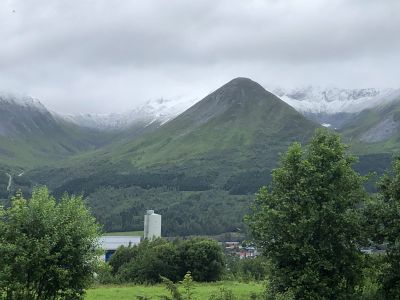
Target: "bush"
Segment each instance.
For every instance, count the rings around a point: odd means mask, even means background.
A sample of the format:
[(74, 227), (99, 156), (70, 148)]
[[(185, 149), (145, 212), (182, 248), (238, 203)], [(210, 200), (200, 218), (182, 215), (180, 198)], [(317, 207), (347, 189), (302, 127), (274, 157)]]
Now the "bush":
[(236, 300), (236, 298), (231, 290), (224, 287), (220, 287), (218, 291), (214, 293), (210, 296), (209, 300)]
[(184, 241), (178, 245), (178, 250), (180, 255), (181, 269), (185, 272), (190, 271), (195, 281), (203, 282), (216, 281), (221, 279), (224, 270), (225, 262), (222, 247), (216, 242), (217, 241), (199, 238), (192, 238)]
[(125, 247), (119, 248), (109, 261), (112, 268), (112, 273), (120, 280), (124, 282), (147, 283), (156, 283), (161, 282), (161, 277), (165, 277), (175, 282), (179, 281), (190, 270), (194, 280), (199, 281), (214, 281), (220, 279), (224, 268), (224, 260), (222, 248), (215, 241), (195, 238), (183, 241), (168, 242), (162, 239), (158, 239), (153, 241), (145, 240), (137, 246)]
[(265, 280), (267, 271), (267, 262), (266, 258), (262, 256), (258, 256), (254, 258), (249, 258), (241, 259), (237, 257), (230, 256), (227, 260), (227, 273), (228, 277), (241, 281), (247, 282), (252, 281), (261, 281)]
[(83, 296), (85, 288), (91, 283), (93, 274), (98, 263), (98, 257), (97, 246), (99, 234), (99, 227), (85, 206), (81, 197), (64, 195), (59, 203), (49, 194), (47, 187), (33, 189), (32, 199), (26, 200), (19, 193), (12, 200), (12, 206), (7, 209), (0, 208), (0, 294), (7, 299), (78, 299)]
[(104, 262), (100, 263), (97, 269), (94, 278), (95, 276), (95, 282), (101, 284), (111, 284), (118, 283), (116, 279), (113, 275), (112, 272), (112, 267), (107, 263)]
[(117, 249), (117, 250), (111, 257), (109, 261), (109, 263), (111, 267), (111, 274), (115, 276), (120, 271), (121, 267), (128, 263), (133, 259), (137, 257), (139, 251), (137, 246), (130, 246), (126, 247), (122, 246)]
[(146, 240), (137, 246), (133, 246), (131, 250), (121, 249), (117, 250), (116, 255), (121, 250), (127, 253), (132, 253), (133, 255), (128, 262), (122, 265), (116, 272), (119, 279), (124, 282), (147, 283), (157, 283), (161, 281), (160, 275), (161, 276), (171, 279), (172, 281), (176, 281), (182, 278), (179, 268), (180, 265), (179, 260), (179, 256), (176, 248), (173, 244), (161, 239), (153, 241)]

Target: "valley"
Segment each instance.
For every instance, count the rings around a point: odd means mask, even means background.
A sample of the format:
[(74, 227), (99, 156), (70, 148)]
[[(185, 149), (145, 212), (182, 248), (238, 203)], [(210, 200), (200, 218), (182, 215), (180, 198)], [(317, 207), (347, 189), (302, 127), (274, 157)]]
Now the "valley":
[[(290, 144), (296, 141), (306, 144), (316, 129), (328, 124), (342, 134), (343, 140), (351, 145), (350, 151), (360, 157), (356, 169), (363, 174), (384, 172), (398, 148), (400, 140), (398, 133), (400, 99), (396, 90), (379, 91), (375, 89), (335, 91), (308, 90), (281, 94), (281, 98), (265, 90), (261, 85), (247, 78), (236, 78), (213, 92), (189, 108), (163, 100), (158, 102), (161, 107), (159, 112), (154, 102), (126, 114), (109, 117), (95, 115), (74, 117), (51, 113), (43, 106), (32, 100), (33, 106), (1, 97), (0, 113), (3, 117), (0, 122), (0, 198), (7, 205), (9, 197), (19, 190), (28, 195), (34, 185), (47, 185), (57, 197), (64, 193), (83, 194), (88, 204), (105, 231), (142, 230), (143, 210), (156, 209), (164, 217), (163, 235), (170, 236), (200, 234), (214, 235), (229, 232), (246, 231), (242, 221), (260, 187), (269, 183), (271, 171)], [(309, 106), (306, 101), (320, 105), (318, 110), (299, 109)], [(340, 109), (321, 109), (335, 106), (340, 104)], [(365, 109), (355, 109), (360, 102)], [(372, 191), (376, 188), (371, 184), (367, 188)]]

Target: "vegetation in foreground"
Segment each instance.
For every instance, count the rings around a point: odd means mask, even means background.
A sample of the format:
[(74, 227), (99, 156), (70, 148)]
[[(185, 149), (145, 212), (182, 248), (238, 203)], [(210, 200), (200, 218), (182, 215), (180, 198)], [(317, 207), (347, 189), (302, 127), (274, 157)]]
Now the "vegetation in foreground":
[(93, 272), (97, 269), (98, 259), (97, 244), (100, 228), (84, 204), (82, 197), (78, 197), (65, 195), (58, 203), (49, 193), (46, 187), (34, 189), (31, 199), (24, 199), (21, 194), (17, 194), (12, 201), (12, 206), (5, 209), (0, 206), (0, 299), (17, 300), (79, 299), (92, 281)]
[(126, 247), (121, 247), (112, 255), (109, 265), (110, 269), (104, 268), (99, 279), (104, 283), (117, 282), (128, 282), (153, 284), (161, 282), (161, 276), (176, 282), (182, 279), (186, 272), (190, 271), (195, 281), (204, 282), (216, 281), (220, 279), (223, 273), (225, 264), (223, 251), (216, 241), (199, 238), (192, 238), (187, 240), (176, 240), (171, 242), (161, 239), (157, 239), (153, 241), (145, 240), (138, 245)]
[[(12, 201), (11, 207), (0, 207), (0, 297), (8, 300), (81, 299), (96, 270), (98, 282), (153, 284), (162, 281), (165, 295), (154, 295), (159, 286), (154, 286), (145, 291), (154, 294), (134, 295), (138, 299), (150, 299), (155, 296), (164, 299), (207, 299), (211, 300), (254, 299), (261, 297), (268, 300), (289, 299), (352, 299), (373, 300), (400, 299), (400, 278), (398, 273), (400, 262), (400, 159), (395, 159), (392, 168), (378, 183), (379, 194), (371, 196), (366, 193), (363, 186), (364, 179), (353, 168), (354, 159), (347, 154), (339, 136), (328, 131), (318, 131), (309, 147), (303, 148), (298, 144), (292, 145), (273, 174), (272, 186), (262, 188), (258, 194), (254, 213), (247, 219), (255, 240), (265, 257), (241, 262), (224, 258), (221, 247), (214, 241), (199, 238), (170, 242), (163, 240), (145, 241), (138, 246), (121, 248), (114, 255), (110, 263), (99, 268), (96, 256), (96, 240), (99, 234), (99, 227), (84, 205), (82, 198), (65, 196), (58, 202), (50, 196), (46, 188), (35, 189), (30, 200), (25, 200), (19, 193)], [(217, 283), (210, 285), (198, 284), (193, 281), (216, 281), (223, 278), (252, 282), (266, 278), (266, 293), (241, 294), (245, 285), (238, 283), (237, 291)], [(361, 248), (371, 243), (377, 245), (385, 242), (386, 252), (381, 255), (369, 255), (362, 253)], [(123, 299), (123, 293), (118, 286), (110, 297)], [(95, 294), (97, 289), (89, 290), (88, 298)], [(133, 285), (125, 289), (139, 288)], [(109, 290), (101, 292), (108, 296)]]
[[(127, 300), (140, 299), (139, 297), (143, 297), (142, 299), (159, 299), (162, 297), (171, 297), (170, 292), (166, 289), (164, 285), (158, 284), (149, 286), (143, 285), (105, 285), (97, 286), (88, 290), (85, 300)], [(247, 283), (234, 281), (219, 281), (221, 282), (209, 283), (194, 283), (193, 288), (193, 294), (192, 299), (195, 300), (224, 299), (225, 298), (217, 298), (218, 295), (221, 295), (223, 290), (232, 292), (234, 298), (226, 298), (239, 300), (248, 299), (262, 299), (260, 298), (265, 288), (265, 284), (261, 282), (251, 282)], [(183, 294), (184, 292), (183, 286), (179, 285), (179, 289)]]
[[(311, 144), (305, 149), (298, 143), (293, 144), (283, 157), (279, 168), (273, 170), (271, 186), (260, 189), (252, 216), (247, 217), (255, 241), (269, 261), (268, 279), (269, 283), (267, 294), (270, 299), (357, 299), (400, 299), (400, 277), (398, 273), (400, 261), (399, 233), (400, 225), (400, 160), (396, 159), (390, 172), (383, 177), (379, 184), (379, 192), (376, 197), (370, 196), (365, 192), (363, 184), (365, 179), (352, 169), (356, 159), (347, 154), (345, 145), (341, 143), (340, 136), (326, 130), (318, 130), (312, 140)], [(367, 264), (374, 258), (363, 253), (360, 249), (372, 242), (379, 243), (388, 242), (387, 251), (383, 258), (372, 262), (373, 266), (381, 272), (365, 272)]]

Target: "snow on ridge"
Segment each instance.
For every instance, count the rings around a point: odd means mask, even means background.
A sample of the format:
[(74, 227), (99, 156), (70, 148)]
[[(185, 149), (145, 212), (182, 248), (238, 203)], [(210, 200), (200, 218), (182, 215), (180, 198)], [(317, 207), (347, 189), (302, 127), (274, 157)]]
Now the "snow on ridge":
[(47, 111), (46, 107), (38, 100), (32, 97), (28, 96), (19, 96), (14, 94), (2, 92), (0, 92), (0, 103), (7, 103), (25, 107), (30, 108), (36, 109), (42, 111)]
[(0, 104), (10, 104), (25, 107), (47, 113), (51, 113), (55, 117), (84, 127), (107, 130), (117, 130), (126, 128), (137, 123), (141, 123), (145, 126), (149, 126), (154, 123), (164, 124), (177, 116), (191, 106), (196, 101), (187, 101), (183, 99), (175, 100), (164, 99), (162, 98), (147, 101), (142, 105), (124, 113), (97, 114), (85, 113), (73, 115), (74, 114), (64, 114), (48, 110), (40, 101), (29, 96), (22, 96), (0, 91)]
[(141, 106), (138, 107), (125, 113), (97, 114), (62, 115), (61, 117), (76, 124), (92, 128), (103, 129), (122, 129), (139, 122), (143, 122), (148, 126), (158, 121), (161, 125), (171, 120), (191, 106), (192, 102), (177, 100), (172, 100), (160, 98), (158, 99), (150, 100)]
[(398, 99), (400, 95), (399, 90), (389, 89), (377, 89), (373, 88), (361, 89), (351, 89), (329, 88), (313, 87), (309, 87), (289, 90), (280, 89), (274, 90), (277, 96), (300, 112), (336, 114), (337, 113), (357, 113), (363, 110), (381, 105)]

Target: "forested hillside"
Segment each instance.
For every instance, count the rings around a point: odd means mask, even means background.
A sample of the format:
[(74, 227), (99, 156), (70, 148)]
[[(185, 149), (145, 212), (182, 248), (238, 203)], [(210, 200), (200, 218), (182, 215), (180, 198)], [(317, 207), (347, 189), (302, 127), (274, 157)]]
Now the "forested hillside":
[[(25, 131), (30, 126), (20, 127), (22, 134), (17, 134), (15, 125), (3, 138), (6, 142), (1, 144), (2, 150), (16, 143), (16, 149), (9, 148), (14, 156), (22, 159), (3, 160), (12, 164), (4, 164), (0, 172), (0, 198), (6, 204), (9, 197), (19, 189), (26, 195), (36, 185), (47, 185), (58, 197), (64, 193), (83, 194), (87, 202), (106, 231), (142, 230), (144, 210), (154, 209), (163, 215), (163, 235), (215, 234), (244, 230), (242, 219), (260, 187), (269, 183), (271, 179), (271, 172), (280, 156), (293, 141), (306, 143), (319, 125), (309, 120), (291, 107), (250, 79), (236, 78), (218, 89), (174, 119), (162, 125), (156, 122), (149, 125), (138, 123), (121, 131), (100, 131), (81, 127), (50, 115), (46, 110), (33, 108), (35, 118), (29, 119), (30, 113), (23, 114), (23, 121), (36, 126), (34, 131)], [(360, 173), (376, 172), (380, 174), (388, 167), (392, 158), (393, 148), (377, 147), (380, 151), (362, 151), (362, 141), (359, 137), (365, 126), (357, 125), (364, 116), (375, 116), (360, 124), (380, 123), (378, 118), (388, 116), (394, 120), (396, 114), (387, 109), (376, 112), (362, 112), (345, 133), (344, 139), (353, 143), (356, 154), (361, 154), (359, 161), (355, 166)], [(375, 190), (373, 177), (367, 186), (370, 191)], [(395, 141), (395, 135), (387, 141)], [(40, 119), (41, 114), (46, 121)]]
[(106, 230), (124, 231), (142, 228), (143, 212), (147, 209), (154, 209), (163, 214), (164, 225), (163, 230), (165, 235), (212, 234), (238, 230), (242, 227), (242, 219), (255, 192), (269, 181), (271, 169), (275, 166), (280, 154), (294, 141), (307, 142), (318, 125), (308, 120), (291, 107), (250, 79), (237, 78), (212, 93), (176, 118), (157, 129), (138, 138), (111, 144), (102, 149), (74, 157), (61, 164), (33, 169), (23, 176), (30, 180), (30, 185), (39, 184), (47, 184), (58, 196), (64, 192), (84, 194), (93, 211)]

